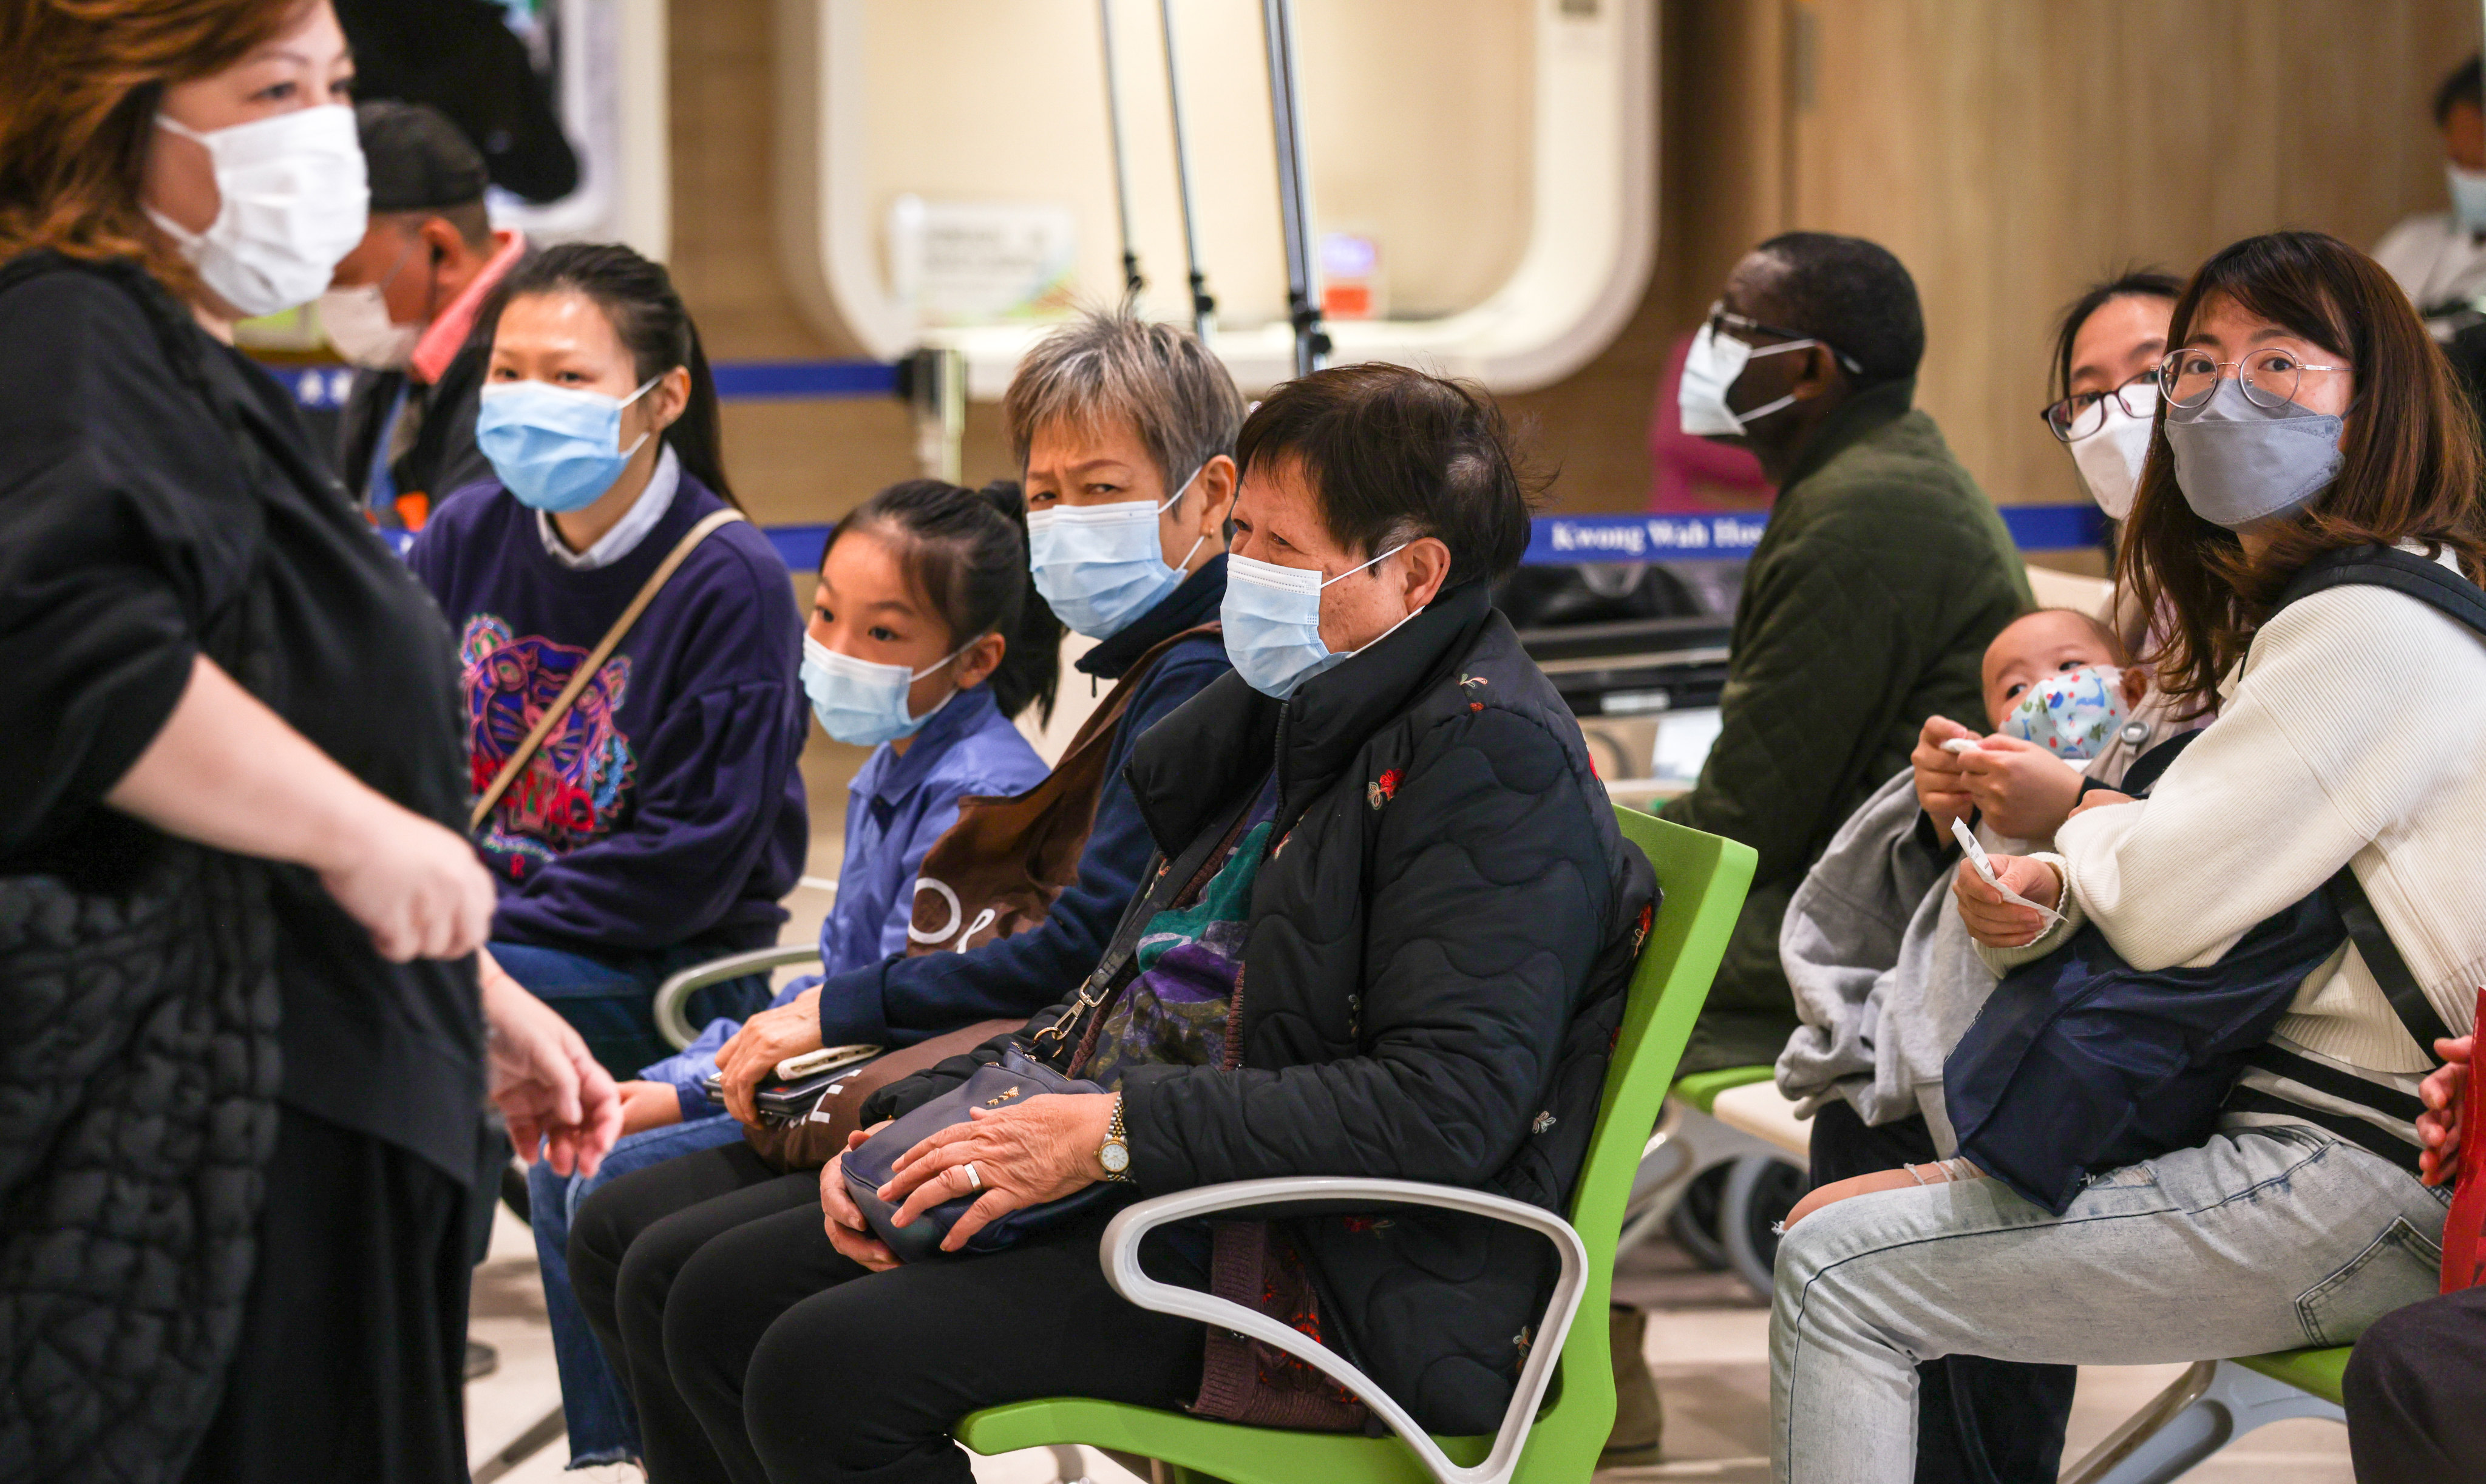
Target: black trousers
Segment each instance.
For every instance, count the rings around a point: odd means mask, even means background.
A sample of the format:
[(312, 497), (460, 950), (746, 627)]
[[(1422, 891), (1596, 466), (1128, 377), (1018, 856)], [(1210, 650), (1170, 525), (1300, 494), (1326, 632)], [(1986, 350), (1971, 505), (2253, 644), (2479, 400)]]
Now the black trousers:
[(223, 1403), (187, 1472), (194, 1484), (286, 1484), (314, 1479), (376, 1484), (463, 1484), (468, 1476), (462, 1408), (462, 1378), (471, 1271), (469, 1210), (480, 1195), (412, 1153), (288, 1107), (280, 1107), (277, 1144), (261, 1223), (257, 1261)]
[(2418, 1303), (2383, 1316), (2359, 1338), (2344, 1377), (2344, 1399), (2353, 1464), (2359, 1484), (2472, 1484), (2486, 1476), (2486, 1287), (2476, 1287)]
[[(1976, 1356), (1952, 1356), (1918, 1366), (1920, 1403), (1916, 1484), (2051, 1484), (2057, 1480), (2077, 1374), (2076, 1366), (2003, 1361)], [(1810, 1179), (1815, 1188), (1842, 1179), (1939, 1158), (1922, 1116), (1868, 1127), (1846, 1101), (1835, 1099), (1816, 1113), (1809, 1149)]]
[[(969, 1463), (947, 1435), (957, 1418), (988, 1405), (1073, 1394), (1171, 1409), (1197, 1394), (1203, 1336), (1199, 1324), (1140, 1310), (1111, 1292), (1098, 1264), (1100, 1219), (997, 1254), (921, 1263), (875, 1275), (837, 1254), (825, 1235), (815, 1174), (770, 1176), (743, 1145), (697, 1152), (613, 1181), (579, 1209), (569, 1248), (574, 1291), (637, 1403), (648, 1468), (653, 1484), (970, 1484)], [(1204, 1288), (1204, 1274), (1170, 1250), (1151, 1243), (1146, 1267), (1162, 1280)]]

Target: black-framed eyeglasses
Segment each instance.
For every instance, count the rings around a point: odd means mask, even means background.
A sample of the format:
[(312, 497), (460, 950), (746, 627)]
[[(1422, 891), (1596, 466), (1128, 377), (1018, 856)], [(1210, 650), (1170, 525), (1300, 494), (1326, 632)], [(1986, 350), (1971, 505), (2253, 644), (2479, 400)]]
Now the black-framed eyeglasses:
[(1822, 345), (1852, 375), (1862, 375), (1863, 368), (1855, 359), (1818, 336), (1768, 323), (1726, 309), (1722, 301), (1714, 301), (1705, 319), (1712, 336), (1731, 330), (1739, 341), (1752, 334), (1769, 335), (1784, 341), (1801, 342)]
[(2091, 435), (2104, 426), (2107, 405), (2111, 400), (2135, 419), (2147, 420), (2155, 415), (2161, 393), (2159, 371), (2154, 368), (2109, 391), (2076, 393), (2041, 408), (2040, 417), (2057, 440), (2067, 443)]

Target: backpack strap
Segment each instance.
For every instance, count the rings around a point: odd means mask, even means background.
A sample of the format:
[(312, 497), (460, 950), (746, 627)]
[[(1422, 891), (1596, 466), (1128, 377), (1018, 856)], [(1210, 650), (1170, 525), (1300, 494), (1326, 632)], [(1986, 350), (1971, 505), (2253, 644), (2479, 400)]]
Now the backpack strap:
[(2435, 1058), (2434, 1042), (2453, 1034), (2426, 997), (2382, 924), (2372, 905), (2350, 866), (2344, 865), (2326, 886), (2363, 962), (2402, 1024), (2429, 1058)]
[[(2486, 637), (2486, 594), (2457, 572), (2417, 554), (2377, 544), (2326, 552), (2308, 562), (2280, 596), (2279, 608), (2316, 591), (2346, 586), (2375, 586), (2390, 589), (2432, 606)], [(2429, 1058), (2435, 1041), (2452, 1033), (2426, 997), (2390, 939), (2352, 868), (2344, 865), (2326, 886), (2366, 967), (2403, 1025)]]
[(2318, 591), (2344, 586), (2375, 586), (2390, 589), (2428, 604), (2486, 636), (2486, 594), (2458, 572), (2415, 553), (2375, 544), (2326, 552), (2312, 559), (2302, 568), (2279, 598), (2279, 609)]

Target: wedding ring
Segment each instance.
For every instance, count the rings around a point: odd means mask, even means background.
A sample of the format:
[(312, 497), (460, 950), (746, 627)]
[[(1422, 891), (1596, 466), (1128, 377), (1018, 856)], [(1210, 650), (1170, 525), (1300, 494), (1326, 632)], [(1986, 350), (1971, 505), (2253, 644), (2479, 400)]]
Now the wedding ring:
[(980, 1173), (973, 1162), (965, 1162), (958, 1167), (964, 1173), (968, 1181), (971, 1193), (981, 1192), (982, 1186)]

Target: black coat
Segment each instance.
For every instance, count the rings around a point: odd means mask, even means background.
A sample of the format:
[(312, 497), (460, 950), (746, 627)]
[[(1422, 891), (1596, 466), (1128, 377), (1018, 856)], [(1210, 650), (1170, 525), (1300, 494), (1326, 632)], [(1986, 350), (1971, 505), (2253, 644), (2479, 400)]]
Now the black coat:
[[(1227, 675), (1141, 739), (1127, 773), (1161, 852), (1178, 862), (1222, 834), (1275, 764), (1280, 791), (1272, 846), (1256, 883), (1238, 992), (1240, 1064), (1235, 1070), (1149, 1064), (1129, 1070), (1122, 1085), (1134, 1176), (1143, 1195), (1272, 1176), (1358, 1174), (1485, 1189), (1562, 1213), (1585, 1157), (1635, 953), (1656, 893), (1647, 861), (1621, 838), (1575, 721), (1477, 583), (1450, 591), (1367, 652), (1308, 682), (1284, 705)], [(1478, 1217), (1411, 1209), (1379, 1221), (1324, 1214), (1284, 1223), (1318, 1286), (1327, 1337), (1434, 1431), (1477, 1434), (1497, 1426), (1556, 1267), (1550, 1246), (1537, 1235)], [(911, 1108), (971, 1069), (960, 1058), (882, 1094), (887, 1109)]]

